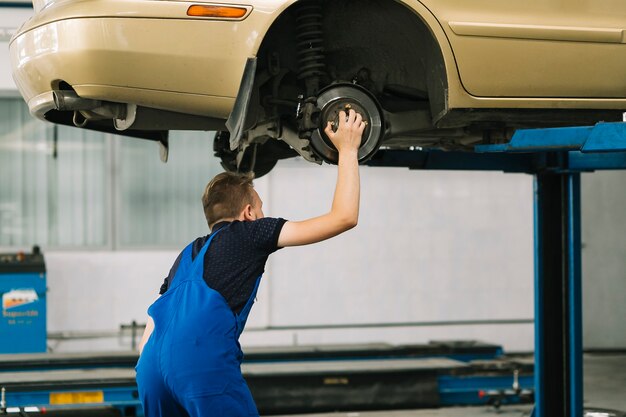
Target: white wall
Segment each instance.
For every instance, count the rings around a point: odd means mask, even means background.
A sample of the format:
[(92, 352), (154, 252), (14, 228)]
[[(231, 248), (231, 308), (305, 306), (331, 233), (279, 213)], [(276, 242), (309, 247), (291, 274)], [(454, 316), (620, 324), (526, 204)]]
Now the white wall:
[[(532, 325), (436, 325), (442, 321), (505, 319), (532, 319), (532, 181), (531, 176), (480, 172), (419, 172), (402, 169), (362, 168), (363, 198), (360, 226), (345, 235), (316, 246), (283, 249), (270, 258), (257, 304), (242, 342), (246, 345), (305, 344), (365, 342), (418, 343), (440, 339), (476, 339), (503, 344), (507, 350), (531, 350), (533, 346)], [(107, 331), (134, 320), (144, 322), (146, 306), (152, 301), (178, 251), (98, 252), (47, 252), (49, 288), (49, 331)], [(613, 348), (626, 346), (623, 318), (626, 314), (626, 213), (626, 193), (621, 192), (626, 173), (606, 172), (583, 175), (583, 293), (584, 345), (589, 348)], [(267, 177), (257, 181), (257, 188), (265, 202), (266, 214), (297, 220), (326, 210), (333, 192), (334, 167), (315, 167), (300, 160), (283, 162)], [(362, 329), (259, 331), (266, 327), (404, 322), (421, 322), (425, 326)], [(126, 338), (59, 344), (60, 350), (129, 348), (130, 341)]]
[[(360, 226), (345, 235), (317, 246), (283, 249), (270, 258), (257, 303), (242, 342), (247, 345), (383, 342), (394, 343), (418, 343), (439, 339), (476, 339), (503, 344), (507, 350), (531, 350), (533, 345), (532, 325), (436, 325), (442, 321), (532, 318), (532, 180), (530, 176), (493, 173), (461, 172), (419, 172), (400, 169), (362, 168), (363, 198)], [(49, 331), (109, 331), (133, 320), (144, 322), (146, 306), (155, 298), (159, 285), (177, 255), (177, 251), (79, 252), (47, 252), (49, 296)], [(626, 193), (621, 192), (626, 173), (608, 172), (583, 175), (583, 259), (584, 343), (587, 348), (623, 348), (626, 344), (623, 319), (626, 315), (626, 213)], [(267, 177), (257, 181), (257, 188), (264, 200), (267, 214), (297, 220), (327, 209), (333, 190), (334, 168), (309, 166), (302, 161), (285, 161)], [(260, 331), (267, 326), (423, 322), (425, 326), (363, 329)], [(106, 340), (92, 340), (56, 345), (61, 350), (129, 348), (129, 338)]]
[[(400, 169), (364, 167), (362, 171), (362, 207), (359, 227), (345, 235), (315, 246), (280, 250), (270, 261), (265, 293), (270, 301), (270, 311), (266, 311), (266, 322), (276, 326), (330, 324), (425, 322), (512, 319), (532, 319), (532, 184), (530, 176), (467, 172), (422, 172)], [(268, 209), (271, 214), (295, 220), (318, 214), (328, 209), (334, 188), (335, 168), (310, 166), (301, 160), (283, 162), (268, 178)], [(492, 325), (470, 325), (451, 328), (440, 326), (409, 328), (320, 332), (306, 332), (297, 338), (301, 342), (391, 341), (399, 343), (420, 342), (440, 338), (477, 338), (505, 344), (509, 349), (526, 350), (532, 347), (532, 325), (514, 325), (506, 332)]]
[[(113, 331), (119, 329), (120, 324), (128, 324), (134, 320), (140, 323), (145, 323), (147, 316), (147, 306), (157, 298), (160, 285), (178, 254), (178, 251), (121, 251), (117, 252), (83, 251), (77, 252), (51, 251), (44, 254), (47, 268), (48, 294), (48, 332), (56, 333), (69, 331), (83, 334), (101, 331)], [(89, 339), (78, 342), (52, 342), (48, 344), (56, 350), (83, 350), (130, 349), (130, 339), (126, 337), (119, 339)]]
[[(362, 168), (363, 193), (360, 225), (344, 236), (315, 246), (283, 249), (271, 257), (249, 327), (242, 340), (243, 345), (358, 343), (372, 342), (417, 343), (445, 339), (476, 339), (503, 344), (507, 350), (531, 350), (533, 345), (532, 324), (436, 325), (443, 321), (462, 322), (470, 320), (532, 319), (532, 185), (530, 176), (495, 173), (455, 172), (420, 172), (403, 169)], [(50, 252), (46, 254), (49, 271), (49, 331), (97, 331), (115, 329), (122, 323), (145, 320), (145, 309), (154, 297), (178, 252), (137, 252)], [(296, 220), (321, 213), (329, 207), (334, 187), (335, 167), (314, 167), (302, 160), (282, 162), (268, 177), (257, 180), (257, 188), (265, 202), (266, 214)], [(423, 326), (361, 329), (259, 331), (265, 327), (314, 325), (407, 323), (420, 322)], [(129, 341), (124, 339), (60, 344), (55, 347), (61, 350), (128, 348)]]
[(19, 26), (32, 15), (32, 9), (28, 8), (0, 8), (0, 95), (7, 95), (5, 94), (15, 95), (15, 85), (11, 76), (9, 53), (9, 38)]
[(600, 172), (582, 175), (582, 210), (583, 276), (583, 331), (584, 345), (589, 348), (626, 348), (626, 187), (626, 171)]

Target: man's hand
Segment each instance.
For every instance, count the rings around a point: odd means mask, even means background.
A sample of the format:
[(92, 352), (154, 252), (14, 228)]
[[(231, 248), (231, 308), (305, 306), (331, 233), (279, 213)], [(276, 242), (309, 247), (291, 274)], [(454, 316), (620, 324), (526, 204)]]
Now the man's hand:
[(325, 129), (326, 134), (340, 154), (344, 151), (358, 151), (361, 141), (362, 135), (367, 124), (362, 119), (362, 115), (350, 109), (348, 115), (343, 111), (339, 111), (339, 123), (337, 131), (335, 133), (329, 120)]
[(330, 122), (328, 122), (325, 132), (338, 150), (339, 154), (337, 183), (331, 209), (327, 214), (303, 221), (285, 223), (278, 238), (278, 247), (304, 245), (314, 243), (333, 237), (354, 227), (358, 221), (360, 192), (360, 185), (358, 163), (358, 151), (366, 124), (362, 121), (362, 116), (351, 109), (347, 115), (343, 110), (339, 114), (339, 125), (337, 131), (333, 132)]

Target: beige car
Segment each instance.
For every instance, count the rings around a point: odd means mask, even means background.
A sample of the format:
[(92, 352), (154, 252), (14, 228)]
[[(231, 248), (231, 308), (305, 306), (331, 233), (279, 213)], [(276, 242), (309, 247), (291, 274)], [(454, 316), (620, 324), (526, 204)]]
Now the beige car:
[(479, 143), (507, 142), (516, 128), (592, 124), (596, 122), (621, 120), (626, 106), (626, 2), (622, 0), (538, 0), (516, 1), (488, 0), (355, 0), (333, 1), (309, 0), (248, 0), (239, 4), (156, 0), (35, 0), (35, 15), (19, 29), (10, 44), (14, 78), (33, 115), (57, 123), (157, 140), (166, 145), (168, 130), (217, 130), (214, 149), (228, 170), (255, 170), (259, 176), (269, 171), (280, 158), (300, 155), (311, 162), (335, 162), (337, 154), (319, 127), (328, 121), (336, 121), (339, 110), (351, 107), (364, 114), (368, 124), (360, 153), (361, 161), (370, 157), (381, 147), (400, 149), (412, 147), (469, 150)]

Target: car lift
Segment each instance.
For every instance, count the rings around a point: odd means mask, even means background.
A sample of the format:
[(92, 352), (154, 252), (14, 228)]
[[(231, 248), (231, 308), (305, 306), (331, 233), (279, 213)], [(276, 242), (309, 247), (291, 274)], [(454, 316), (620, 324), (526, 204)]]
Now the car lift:
[(598, 170), (626, 169), (626, 123), (599, 123), (595, 126), (518, 130), (509, 143), (475, 146), (475, 152), (407, 151), (381, 150), (367, 165), (406, 167), (412, 169), (485, 170), (534, 174), (534, 246), (535, 268), (534, 288), (535, 306), (535, 407), (533, 413), (534, 417), (583, 417), (582, 327), (580, 173)]

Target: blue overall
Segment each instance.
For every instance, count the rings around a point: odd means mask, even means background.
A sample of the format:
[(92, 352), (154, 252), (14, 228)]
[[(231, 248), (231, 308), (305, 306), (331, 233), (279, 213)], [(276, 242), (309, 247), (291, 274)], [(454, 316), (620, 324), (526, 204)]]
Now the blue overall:
[(145, 345), (136, 368), (139, 393), (146, 417), (211, 416), (227, 417), (236, 416), (258, 416), (258, 412), (248, 387), (241, 373), (240, 367), (243, 356), (238, 340), (255, 299), (261, 277), (257, 278), (253, 293), (240, 313), (235, 315), (222, 295), (208, 286), (203, 278), (203, 267), (205, 254), (212, 240), (223, 228), (212, 234), (192, 262), (192, 243), (184, 249), (179, 266), (168, 290), (148, 308), (148, 313), (155, 322), (154, 331)]

